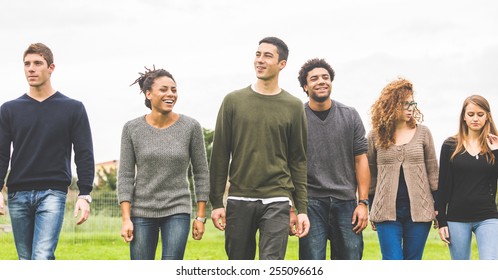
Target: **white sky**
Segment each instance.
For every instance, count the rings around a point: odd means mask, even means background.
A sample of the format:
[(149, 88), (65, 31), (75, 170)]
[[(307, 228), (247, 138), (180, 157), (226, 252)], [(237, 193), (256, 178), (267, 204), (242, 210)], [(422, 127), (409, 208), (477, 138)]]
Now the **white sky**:
[(464, 98), (476, 92), (489, 99), (494, 115), (498, 110), (498, 2), (493, 0), (437, 1), (426, 0), (412, 1), (393, 0), (373, 1), (350, 0), (346, 1), (309, 0), (305, 1), (265, 0), (238, 1), (230, 0), (187, 0), (167, 1), (151, 0), (61, 1), (51, 0), (37, 1), (3, 1), (0, 11), (0, 73), (2, 89), (0, 103), (19, 97), (28, 90), (23, 71), (22, 54), (30, 43), (43, 42), (54, 51), (56, 69), (51, 78), (54, 88), (85, 104), (92, 126), (96, 162), (119, 159), (121, 129), (126, 121), (148, 113), (137, 85), (129, 87), (145, 66), (168, 69), (176, 79), (180, 97), (174, 111), (194, 117), (205, 127), (213, 129), (221, 101), (228, 92), (247, 86), (255, 80), (252, 63), (259, 39), (268, 36), (278, 36), (288, 44), (290, 51), (287, 67), (281, 72), (280, 86), (305, 101), (306, 96), (298, 85), (297, 76), (300, 67), (308, 58), (325, 58), (336, 71), (332, 98), (356, 108), (362, 116), (366, 129), (371, 130), (368, 110), (386, 83), (401, 75), (412, 81), (416, 91), (415, 98), (425, 116), (425, 123), (433, 133), (438, 155), (442, 140), (456, 132), (459, 112)]

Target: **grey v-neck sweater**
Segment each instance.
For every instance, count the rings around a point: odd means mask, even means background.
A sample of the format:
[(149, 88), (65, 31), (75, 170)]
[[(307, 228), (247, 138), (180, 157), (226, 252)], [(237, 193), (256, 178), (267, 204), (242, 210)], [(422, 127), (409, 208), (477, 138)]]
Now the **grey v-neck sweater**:
[(146, 122), (144, 115), (126, 123), (122, 131), (120, 164), (118, 176), (118, 203), (125, 201), (131, 202), (131, 217), (155, 218), (164, 217), (180, 213), (190, 214), (192, 210), (187, 171), (191, 162), (194, 177), (195, 193), (197, 201), (207, 201), (209, 194), (209, 181), (208, 168), (202, 129), (198, 121), (181, 114), (176, 123), (165, 129), (158, 129), (151, 126)]
[(331, 110), (324, 121), (321, 120), (312, 112), (307, 101), (305, 107), (308, 123), (307, 171), (308, 197), (332, 197), (343, 200), (351, 200), (356, 199), (357, 183), (355, 169), (355, 156), (367, 153), (368, 146), (363, 123), (358, 113), (354, 108), (333, 100)]

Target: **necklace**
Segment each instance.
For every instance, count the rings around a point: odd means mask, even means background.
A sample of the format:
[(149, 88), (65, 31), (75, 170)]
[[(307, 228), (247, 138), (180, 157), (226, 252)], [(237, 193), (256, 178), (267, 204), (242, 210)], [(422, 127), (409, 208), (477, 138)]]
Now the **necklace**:
[(479, 144), (475, 142), (470, 142), (470, 141), (464, 144), (465, 148), (470, 155), (474, 154), (475, 152), (475, 157), (477, 161), (479, 158), (479, 154), (481, 150)]

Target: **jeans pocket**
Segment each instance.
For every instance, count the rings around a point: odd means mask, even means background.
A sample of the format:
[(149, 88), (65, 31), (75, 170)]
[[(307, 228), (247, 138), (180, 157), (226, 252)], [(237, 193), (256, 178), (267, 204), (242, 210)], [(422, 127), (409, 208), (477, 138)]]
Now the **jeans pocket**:
[(57, 197), (63, 198), (65, 199), (67, 195), (65, 192), (59, 190), (53, 189), (48, 189), (47, 192), (48, 194), (53, 195)]
[(13, 193), (8, 193), (8, 194), (7, 196), (9, 201), (15, 199), (17, 197), (17, 193), (19, 192), (11, 192)]

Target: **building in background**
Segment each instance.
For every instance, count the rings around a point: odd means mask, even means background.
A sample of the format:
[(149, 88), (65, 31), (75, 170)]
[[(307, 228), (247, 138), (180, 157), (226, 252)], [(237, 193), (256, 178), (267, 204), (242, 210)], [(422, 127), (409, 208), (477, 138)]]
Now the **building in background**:
[(102, 188), (104, 185), (109, 184), (111, 185), (111, 189), (115, 189), (116, 188), (112, 186), (115, 185), (118, 166), (120, 161), (116, 160), (112, 160), (110, 161), (103, 162), (95, 164), (95, 173), (96, 171), (94, 182), (94, 186), (97, 186), (97, 188)]

